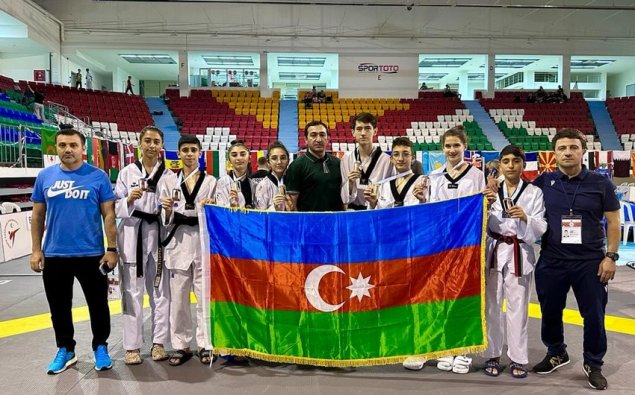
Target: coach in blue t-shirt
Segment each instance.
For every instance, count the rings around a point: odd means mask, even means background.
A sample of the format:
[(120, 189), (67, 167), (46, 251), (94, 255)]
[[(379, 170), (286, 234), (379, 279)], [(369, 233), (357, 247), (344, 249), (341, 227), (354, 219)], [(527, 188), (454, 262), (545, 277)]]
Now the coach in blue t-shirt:
[[(114, 268), (117, 262), (116, 235), (114, 204), (115, 199), (109, 179), (105, 172), (82, 161), (82, 154), (86, 145), (86, 138), (76, 130), (66, 129), (56, 133), (56, 147), (61, 163), (42, 170), (36, 180), (32, 197), (34, 204), (32, 216), (32, 255), (30, 261), (32, 271), (43, 272), (44, 289), (50, 309), (58, 350), (54, 359), (48, 367), (48, 374), (60, 373), (76, 362), (74, 332), (71, 310), (74, 277), (80, 282), (89, 308), (93, 338), (92, 345), (95, 357), (95, 370), (108, 370), (113, 366), (106, 347), (110, 331), (110, 315), (107, 301), (108, 285), (104, 271)], [(104, 255), (104, 238), (102, 228), (102, 217), (106, 233), (108, 248)], [(42, 247), (46, 219), (47, 234)]]
[[(586, 148), (586, 138), (577, 129), (561, 129), (552, 140), (558, 169), (552, 173), (543, 173), (533, 183), (542, 190), (545, 203), (548, 230), (543, 236), (540, 255), (535, 272), (536, 289), (542, 313), (542, 341), (547, 347), (547, 356), (533, 368), (537, 374), (548, 374), (570, 362), (564, 341), (563, 314), (568, 292), (572, 288), (581, 314), (584, 319), (583, 368), (591, 387), (602, 390), (607, 388), (607, 381), (602, 372), (603, 358), (607, 349), (607, 339), (604, 324), (606, 306), (608, 298), (608, 282), (614, 278), (620, 235), (619, 204), (612, 181), (603, 176), (589, 171), (581, 164)], [(606, 250), (603, 218), (607, 219)]]

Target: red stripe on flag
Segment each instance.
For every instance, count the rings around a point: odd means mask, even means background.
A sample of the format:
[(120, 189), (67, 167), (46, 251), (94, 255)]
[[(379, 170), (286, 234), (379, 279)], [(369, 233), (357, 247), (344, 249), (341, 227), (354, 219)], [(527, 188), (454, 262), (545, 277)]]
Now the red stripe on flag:
[[(276, 263), (258, 260), (235, 259), (211, 254), (212, 275), (211, 280), (211, 292), (212, 302), (228, 301), (260, 309), (298, 311), (321, 311), (314, 307), (305, 293), (305, 283), (311, 272), (318, 267), (335, 266), (345, 272), (331, 271), (320, 276), (318, 296), (329, 305), (345, 304), (337, 312), (369, 311), (404, 305), (451, 300), (481, 294), (480, 260), (481, 246), (471, 246), (447, 251), (434, 255), (404, 259), (335, 265), (329, 265)], [(346, 287), (367, 287), (366, 283), (373, 286), (367, 289), (369, 296), (362, 296), (361, 301), (352, 289)]]

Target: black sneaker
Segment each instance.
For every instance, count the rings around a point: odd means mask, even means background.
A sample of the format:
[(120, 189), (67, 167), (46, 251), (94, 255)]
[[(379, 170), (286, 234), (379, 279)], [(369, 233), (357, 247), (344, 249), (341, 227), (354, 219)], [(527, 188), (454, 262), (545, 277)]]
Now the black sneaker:
[(565, 352), (561, 355), (546, 355), (544, 359), (533, 367), (533, 370), (535, 373), (544, 375), (552, 372), (557, 369), (570, 363), (569, 355)]
[(583, 369), (585, 374), (588, 378), (588, 382), (591, 387), (598, 390), (605, 390), (608, 384), (606, 378), (602, 374), (602, 369), (598, 368), (591, 367), (584, 362)]

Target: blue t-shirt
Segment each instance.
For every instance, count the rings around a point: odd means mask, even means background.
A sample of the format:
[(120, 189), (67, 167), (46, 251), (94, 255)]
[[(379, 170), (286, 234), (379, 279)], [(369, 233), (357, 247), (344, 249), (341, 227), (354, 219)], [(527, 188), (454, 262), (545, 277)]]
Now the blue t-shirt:
[(102, 227), (102, 218), (100, 204), (115, 199), (111, 184), (105, 172), (91, 165), (85, 163), (75, 171), (66, 171), (56, 165), (43, 169), (37, 176), (32, 196), (32, 202), (46, 203), (46, 235), (43, 248), (44, 256), (58, 257), (98, 256), (104, 254), (104, 237)]
[[(543, 173), (533, 183), (542, 190), (544, 198), (548, 228), (542, 238), (541, 249), (541, 255), (551, 258), (566, 260), (585, 260), (602, 259), (604, 255), (605, 235), (603, 223), (604, 212), (620, 210), (620, 206), (613, 183), (606, 177), (589, 171), (583, 165), (582, 172), (571, 179), (559, 170), (552, 173)], [(562, 215), (569, 215), (570, 207), (575, 215), (582, 216), (582, 244), (561, 244)]]

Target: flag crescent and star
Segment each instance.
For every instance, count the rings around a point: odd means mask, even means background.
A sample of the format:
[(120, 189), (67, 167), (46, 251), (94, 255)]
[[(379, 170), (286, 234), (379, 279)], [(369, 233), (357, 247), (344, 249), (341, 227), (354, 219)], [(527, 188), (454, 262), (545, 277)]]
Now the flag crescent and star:
[[(321, 265), (312, 270), (307, 276), (304, 287), (306, 297), (309, 303), (316, 309), (323, 312), (332, 312), (341, 308), (346, 302), (335, 304), (329, 304), (323, 299), (319, 292), (319, 288), (320, 282), (324, 276), (330, 273), (337, 273), (346, 274), (342, 269), (335, 265)], [(365, 296), (370, 298), (370, 289), (374, 288), (374, 285), (370, 283), (371, 276), (366, 277), (360, 272), (357, 278), (349, 277), (352, 284), (345, 288), (351, 290), (350, 299), (357, 297), (360, 302)]]

